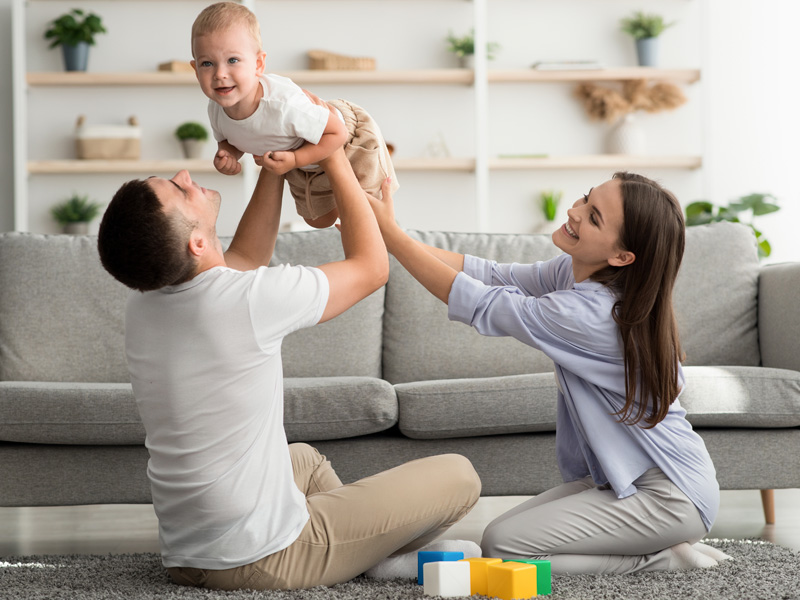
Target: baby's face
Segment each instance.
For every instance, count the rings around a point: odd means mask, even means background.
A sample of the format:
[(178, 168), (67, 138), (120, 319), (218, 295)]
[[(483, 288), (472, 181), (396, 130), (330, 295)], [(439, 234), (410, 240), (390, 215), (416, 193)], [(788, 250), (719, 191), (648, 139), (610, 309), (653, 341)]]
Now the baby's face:
[(261, 90), (258, 78), (264, 71), (264, 55), (243, 25), (234, 25), (230, 29), (196, 37), (192, 45), (194, 57), (192, 64), (204, 94), (220, 105), (231, 118), (241, 119), (251, 115), (255, 109), (261, 96)]

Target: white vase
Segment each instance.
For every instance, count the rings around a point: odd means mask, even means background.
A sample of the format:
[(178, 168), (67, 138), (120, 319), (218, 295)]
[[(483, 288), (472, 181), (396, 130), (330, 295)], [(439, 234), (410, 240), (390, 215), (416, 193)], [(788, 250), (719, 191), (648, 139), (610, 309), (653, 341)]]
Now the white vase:
[(644, 133), (633, 114), (627, 114), (616, 123), (609, 132), (607, 138), (607, 153), (614, 154), (641, 155), (645, 153), (645, 140)]

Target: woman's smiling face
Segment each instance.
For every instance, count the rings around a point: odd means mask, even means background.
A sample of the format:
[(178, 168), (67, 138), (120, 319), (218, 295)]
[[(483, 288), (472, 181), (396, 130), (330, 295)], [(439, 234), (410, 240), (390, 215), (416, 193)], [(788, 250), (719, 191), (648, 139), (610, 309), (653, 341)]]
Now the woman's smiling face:
[(620, 180), (610, 180), (590, 190), (586, 195), (575, 202), (572, 208), (568, 210), (568, 220), (561, 228), (554, 232), (552, 238), (555, 245), (566, 253), (572, 256), (574, 276), (577, 283), (589, 278), (593, 274), (608, 266), (624, 266), (634, 261), (633, 254), (624, 250), (619, 243), (623, 224), (623, 201)]

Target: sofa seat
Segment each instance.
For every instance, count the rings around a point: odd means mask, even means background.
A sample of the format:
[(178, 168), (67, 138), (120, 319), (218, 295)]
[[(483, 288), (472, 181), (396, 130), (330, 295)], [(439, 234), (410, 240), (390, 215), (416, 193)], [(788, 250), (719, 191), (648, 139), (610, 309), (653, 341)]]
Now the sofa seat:
[[(406, 436), (413, 439), (459, 438), (502, 434), (554, 432), (556, 428), (557, 386), (552, 372), (513, 376), (426, 381), (396, 385), (399, 408), (399, 429)], [(699, 367), (685, 367), (686, 387), (680, 399), (694, 428), (792, 428), (800, 426), (800, 372), (786, 369), (741, 366)]]
[[(144, 445), (145, 431), (140, 419), (130, 384), (11, 382), (0, 382), (0, 441), (34, 444), (91, 445)], [(345, 438), (366, 435), (389, 429), (397, 423), (398, 413), (395, 392), (389, 383), (373, 377), (317, 377), (313, 378), (286, 378), (285, 383), (285, 425), (289, 441), (310, 441)]]

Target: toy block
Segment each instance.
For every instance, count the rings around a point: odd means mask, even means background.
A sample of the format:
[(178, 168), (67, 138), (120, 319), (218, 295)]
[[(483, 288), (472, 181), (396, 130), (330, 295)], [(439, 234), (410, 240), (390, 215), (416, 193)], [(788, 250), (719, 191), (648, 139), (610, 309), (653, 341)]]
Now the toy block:
[(505, 562), (518, 562), (526, 564), (531, 564), (537, 566), (537, 595), (548, 595), (552, 593), (551, 572), (551, 561), (546, 560), (520, 559)]
[(458, 561), (464, 558), (463, 552), (443, 551), (418, 551), (418, 585), (424, 585), (424, 574), (423, 565), (429, 562), (452, 561), (450, 562)]
[(471, 595), (470, 588), (470, 565), (460, 561), (439, 561), (435, 562), (428, 562), (423, 565), (424, 579), (424, 595), (429, 596), (454, 597), (462, 597)]
[(488, 558), (476, 557), (474, 558), (462, 559), (462, 561), (470, 564), (470, 572), (471, 594), (478, 594), (486, 596), (488, 592), (488, 566), (491, 564), (499, 564), (503, 562), (500, 558)]
[(519, 600), (537, 596), (537, 566), (516, 562), (505, 562), (488, 566), (488, 595), (503, 600)]

